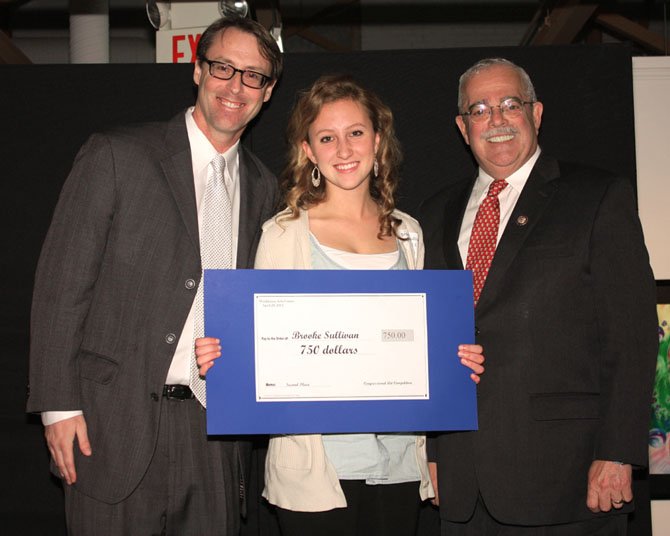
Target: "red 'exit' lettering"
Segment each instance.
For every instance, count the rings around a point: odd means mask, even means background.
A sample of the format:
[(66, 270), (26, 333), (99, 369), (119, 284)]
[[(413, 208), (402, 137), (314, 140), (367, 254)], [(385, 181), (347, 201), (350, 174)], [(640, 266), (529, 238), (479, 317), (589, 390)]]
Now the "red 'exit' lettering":
[(179, 63), (181, 58), (185, 58), (184, 46), (188, 39), (188, 45), (191, 56), (189, 62), (194, 63), (196, 59), (196, 54), (197, 46), (201, 36), (201, 34), (185, 34), (177, 35), (172, 36), (172, 63)]

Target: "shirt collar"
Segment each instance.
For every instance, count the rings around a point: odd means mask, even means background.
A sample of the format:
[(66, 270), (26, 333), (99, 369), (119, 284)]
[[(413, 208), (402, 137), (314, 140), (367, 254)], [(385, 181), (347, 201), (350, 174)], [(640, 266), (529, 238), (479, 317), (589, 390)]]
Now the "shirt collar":
[[(505, 179), (509, 186), (518, 192), (522, 191), (537, 160), (541, 152), (539, 145), (532, 156), (517, 170)], [(479, 169), (478, 182), (487, 189), (494, 179), (480, 167)]]
[[(203, 172), (218, 153), (214, 147), (197, 125), (193, 117), (193, 113), (194, 107), (190, 107), (186, 112), (186, 123), (194, 170), (198, 174)], [(226, 172), (228, 180), (236, 181), (239, 176), (239, 144), (239, 140), (228, 149), (223, 155), (226, 161)]]

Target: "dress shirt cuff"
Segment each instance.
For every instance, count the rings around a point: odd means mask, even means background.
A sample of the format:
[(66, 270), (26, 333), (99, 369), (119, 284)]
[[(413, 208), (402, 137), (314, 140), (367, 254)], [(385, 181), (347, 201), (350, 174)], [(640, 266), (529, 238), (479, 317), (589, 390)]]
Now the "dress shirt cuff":
[(83, 415), (83, 411), (79, 410), (74, 410), (72, 411), (46, 411), (41, 413), (41, 419), (44, 426), (50, 425), (60, 421), (80, 415)]

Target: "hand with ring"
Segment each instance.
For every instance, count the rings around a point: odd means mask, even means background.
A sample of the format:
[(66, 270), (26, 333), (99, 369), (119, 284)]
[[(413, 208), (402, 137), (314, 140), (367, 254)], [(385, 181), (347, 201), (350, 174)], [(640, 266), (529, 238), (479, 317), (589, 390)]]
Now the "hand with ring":
[(600, 460), (594, 460), (591, 465), (588, 476), (587, 501), (587, 507), (593, 512), (608, 512), (613, 509), (620, 510), (626, 503), (630, 503), (633, 499), (632, 486), (632, 465), (614, 461)]

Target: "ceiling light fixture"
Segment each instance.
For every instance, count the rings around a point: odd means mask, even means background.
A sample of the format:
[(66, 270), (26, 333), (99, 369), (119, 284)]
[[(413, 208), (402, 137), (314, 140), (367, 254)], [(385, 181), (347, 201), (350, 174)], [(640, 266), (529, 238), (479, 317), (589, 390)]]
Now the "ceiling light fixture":
[(242, 17), (247, 17), (249, 10), (248, 2), (245, 0), (219, 0), (219, 11), (222, 17), (231, 17), (235, 16)]

